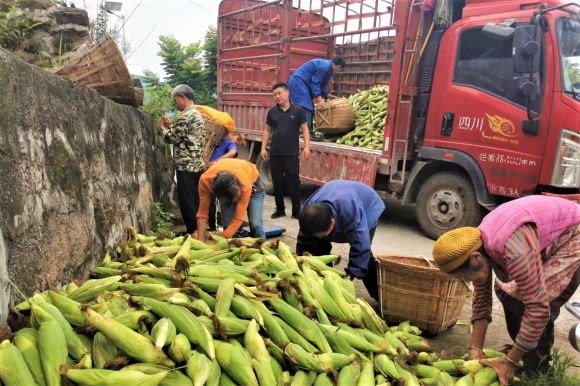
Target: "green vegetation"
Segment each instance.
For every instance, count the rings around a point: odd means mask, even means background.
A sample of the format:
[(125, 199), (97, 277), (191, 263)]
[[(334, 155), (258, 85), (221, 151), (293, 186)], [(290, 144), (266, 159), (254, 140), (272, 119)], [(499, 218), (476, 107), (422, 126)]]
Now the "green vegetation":
[(525, 375), (521, 377), (521, 386), (574, 386), (580, 384), (580, 376), (572, 376), (568, 374), (570, 368), (578, 366), (578, 363), (572, 358), (555, 348), (553, 348), (552, 357), (552, 367), (548, 372), (540, 375), (536, 378), (532, 378)]
[(0, 47), (12, 49), (16, 49), (29, 31), (44, 23), (33, 23), (34, 15), (27, 11), (20, 10), (18, 4), (18, 0), (16, 0), (13, 5), (9, 8), (8, 12), (0, 12)]
[(151, 213), (153, 232), (156, 234), (166, 234), (170, 238), (176, 237), (171, 230), (173, 226), (173, 224), (168, 213), (163, 210), (161, 203), (157, 202), (153, 202), (151, 205)]

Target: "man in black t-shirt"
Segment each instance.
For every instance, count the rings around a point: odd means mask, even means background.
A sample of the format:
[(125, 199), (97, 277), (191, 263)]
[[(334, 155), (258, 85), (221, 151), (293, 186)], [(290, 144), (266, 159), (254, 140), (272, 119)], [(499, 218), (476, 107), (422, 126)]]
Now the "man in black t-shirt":
[(298, 219), (300, 214), (299, 175), (299, 133), (302, 129), (304, 144), (303, 156), (306, 160), (310, 155), (310, 136), (305, 112), (301, 107), (290, 102), (288, 88), (285, 83), (278, 83), (273, 86), (274, 99), (277, 105), (270, 108), (267, 114), (266, 125), (262, 141), (261, 155), (265, 162), (268, 156), (266, 149), (271, 137), (270, 156), (270, 164), (276, 204), (276, 210), (270, 217), (274, 219), (285, 216), (284, 189), (286, 188), (291, 198), (292, 206), (292, 219)]

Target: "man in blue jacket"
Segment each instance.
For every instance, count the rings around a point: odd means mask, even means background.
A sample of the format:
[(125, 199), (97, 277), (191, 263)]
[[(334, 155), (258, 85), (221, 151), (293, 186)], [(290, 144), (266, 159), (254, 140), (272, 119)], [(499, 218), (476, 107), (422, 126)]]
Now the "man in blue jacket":
[(320, 108), (323, 107), (325, 98), (333, 99), (335, 97), (329, 94), (327, 87), (334, 73), (340, 72), (346, 66), (343, 57), (337, 56), (331, 60), (319, 59), (310, 60), (298, 68), (291, 77), (288, 83), (288, 88), (290, 92), (290, 98), (293, 103), (303, 108), (306, 114), (310, 135), (310, 140), (315, 141), (313, 130), (313, 125), (314, 103)]
[(350, 280), (357, 278), (362, 280), (369, 293), (374, 299), (378, 300), (377, 267), (371, 249), (371, 245), (379, 218), (385, 208), (383, 201), (373, 189), (363, 183), (340, 180), (336, 180), (327, 183), (310, 196), (302, 208), (299, 220), (300, 228), (297, 241), (296, 252), (300, 256), (309, 251), (312, 255), (325, 255), (330, 254), (332, 247), (331, 242), (350, 244), (349, 262), (345, 270)]

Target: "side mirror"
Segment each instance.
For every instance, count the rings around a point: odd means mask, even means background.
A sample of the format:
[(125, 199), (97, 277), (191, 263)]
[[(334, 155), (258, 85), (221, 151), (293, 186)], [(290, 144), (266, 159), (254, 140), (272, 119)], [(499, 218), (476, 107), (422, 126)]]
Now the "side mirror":
[(513, 36), (513, 42), (512, 46), (514, 71), (517, 73), (534, 73), (540, 71), (540, 54), (541, 40), (539, 32), (536, 40), (536, 25), (524, 25), (516, 27)]

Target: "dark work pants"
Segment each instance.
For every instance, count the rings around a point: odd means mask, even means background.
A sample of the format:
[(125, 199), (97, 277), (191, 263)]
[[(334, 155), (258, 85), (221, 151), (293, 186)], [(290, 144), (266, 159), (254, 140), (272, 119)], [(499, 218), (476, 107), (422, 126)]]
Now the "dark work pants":
[(197, 230), (197, 219), (196, 217), (199, 206), (199, 195), (198, 186), (201, 174), (201, 172), (176, 171), (177, 179), (177, 191), (178, 201), (182, 217), (187, 229), (187, 233), (191, 234)]
[(217, 229), (216, 218), (217, 207), (216, 202), (217, 199), (215, 195), (211, 195), (209, 210), (209, 216), (207, 225), (208, 229)]
[[(570, 283), (558, 298), (554, 299), (550, 304), (550, 319), (541, 335), (536, 348), (525, 353), (523, 357), (524, 365), (524, 370), (530, 375), (548, 371), (550, 367), (551, 355), (551, 350), (555, 340), (554, 329), (554, 324), (560, 313), (560, 309), (572, 296), (580, 284), (580, 272), (577, 271)], [(497, 286), (495, 286), (495, 293), (502, 304), (504, 309), (506, 323), (509, 335), (514, 341), (518, 333), (524, 315), (525, 307), (523, 302), (507, 294)]]
[(274, 191), (276, 207), (277, 210), (285, 210), (284, 199), (285, 192), (288, 192), (292, 203), (292, 214), (299, 215), (301, 206), (300, 202), (299, 183), (300, 185), (299, 174), (299, 156), (281, 156), (271, 155), (270, 160), (272, 180), (274, 187)]
[[(327, 255), (331, 253), (332, 247), (331, 242), (326, 239), (312, 236), (310, 237), (306, 235), (301, 231), (299, 231), (297, 241), (301, 248), (297, 248), (296, 253), (301, 256), (304, 252), (308, 252), (315, 256)], [(374, 255), (373, 256), (372, 251), (367, 269), (367, 275), (362, 280), (370, 296), (377, 301), (379, 300), (378, 293), (378, 282), (377, 266)], [(369, 235), (372, 245), (372, 243), (376, 229), (376, 226), (370, 230)]]

